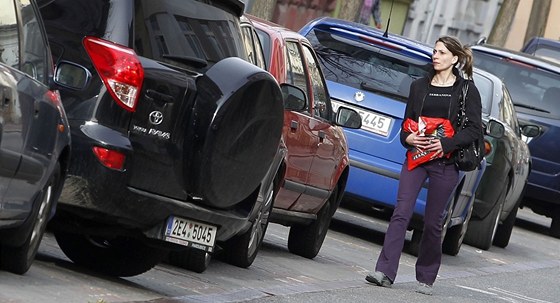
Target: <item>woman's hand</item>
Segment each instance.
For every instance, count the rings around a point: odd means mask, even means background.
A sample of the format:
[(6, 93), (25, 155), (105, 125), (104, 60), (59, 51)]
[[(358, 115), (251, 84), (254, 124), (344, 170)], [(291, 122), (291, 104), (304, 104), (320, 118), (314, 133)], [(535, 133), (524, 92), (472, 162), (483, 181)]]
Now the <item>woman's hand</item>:
[(441, 142), (438, 138), (423, 136), (418, 136), (418, 132), (414, 132), (407, 136), (405, 141), (410, 145), (411, 145), (422, 151), (436, 152), (436, 156), (440, 156), (443, 154), (443, 150)]

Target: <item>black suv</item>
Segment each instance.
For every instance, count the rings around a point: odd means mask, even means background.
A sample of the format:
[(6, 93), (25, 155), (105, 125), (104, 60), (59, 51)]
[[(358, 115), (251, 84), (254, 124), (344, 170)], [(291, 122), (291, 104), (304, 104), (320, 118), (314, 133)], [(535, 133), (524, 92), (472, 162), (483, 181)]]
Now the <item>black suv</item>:
[(43, 0), (41, 10), (57, 66), (57, 81), (71, 126), (73, 153), (68, 179), (61, 196), (58, 215), (52, 225), (59, 247), (75, 263), (113, 276), (129, 276), (142, 273), (152, 268), (171, 250), (173, 262), (196, 271), (204, 270), (211, 254), (221, 251), (226, 260), (237, 266), (248, 267), (253, 261), (264, 236), (273, 199), (282, 177), (278, 168), (285, 151), (280, 144), (283, 119), (283, 102), (280, 87), (270, 74), (246, 61), (239, 22), (244, 6), (239, 0), (200, 1), (196, 0)]
[(20, 275), (28, 271), (34, 259), (49, 220), (53, 215), (66, 173), (70, 155), (70, 134), (68, 122), (58, 92), (53, 89), (53, 63), (45, 31), (35, 2), (30, 0), (0, 0), (1, 11), (0, 16), (0, 267)]

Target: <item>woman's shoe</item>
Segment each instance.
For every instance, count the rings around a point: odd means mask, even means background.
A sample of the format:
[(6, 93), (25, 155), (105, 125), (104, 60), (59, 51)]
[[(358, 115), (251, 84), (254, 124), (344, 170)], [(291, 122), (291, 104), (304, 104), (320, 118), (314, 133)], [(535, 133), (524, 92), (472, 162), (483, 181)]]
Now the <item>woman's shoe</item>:
[(416, 292), (427, 295), (432, 295), (433, 293), (433, 287), (432, 285), (420, 282), (419, 283), (417, 287)]
[(367, 275), (365, 279), (369, 282), (378, 285), (376, 286), (387, 287), (391, 287), (393, 283), (383, 272), (376, 271), (372, 273)]

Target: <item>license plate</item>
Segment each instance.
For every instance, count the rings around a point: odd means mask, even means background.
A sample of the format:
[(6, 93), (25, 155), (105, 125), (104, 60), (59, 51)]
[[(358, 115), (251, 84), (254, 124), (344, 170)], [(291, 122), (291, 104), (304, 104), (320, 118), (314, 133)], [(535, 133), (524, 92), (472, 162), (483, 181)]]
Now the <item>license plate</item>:
[(360, 115), (362, 119), (362, 129), (381, 135), (387, 137), (389, 133), (393, 120), (391, 117), (387, 116), (357, 107), (352, 106), (341, 102), (331, 101), (334, 111), (336, 112), (339, 106), (344, 106), (356, 110)]
[(214, 247), (217, 228), (218, 227), (179, 217), (172, 216), (167, 219), (165, 234), (165, 239), (166, 241), (198, 249), (208, 252), (212, 252)]

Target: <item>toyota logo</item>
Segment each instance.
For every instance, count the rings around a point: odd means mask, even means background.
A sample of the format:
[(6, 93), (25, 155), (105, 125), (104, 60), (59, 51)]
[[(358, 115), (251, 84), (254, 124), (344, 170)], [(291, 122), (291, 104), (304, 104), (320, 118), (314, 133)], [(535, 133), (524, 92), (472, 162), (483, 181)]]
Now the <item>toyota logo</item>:
[(162, 123), (163, 119), (163, 114), (159, 111), (152, 111), (149, 115), (149, 119), (150, 123), (154, 125), (158, 125)]

